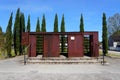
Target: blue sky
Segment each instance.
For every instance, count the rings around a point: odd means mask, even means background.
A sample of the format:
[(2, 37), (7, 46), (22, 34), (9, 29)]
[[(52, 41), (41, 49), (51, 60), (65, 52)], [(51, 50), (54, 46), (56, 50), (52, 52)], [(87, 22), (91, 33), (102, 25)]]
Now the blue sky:
[[(0, 25), (5, 33), (6, 29), (11, 12), (13, 12), (13, 23), (15, 17), (17, 8), (20, 8), (21, 12), (23, 12), (25, 16), (26, 22), (27, 25), (27, 18), (30, 13), (31, 21), (31, 31), (35, 31), (37, 19), (39, 16), (40, 22), (40, 23), (42, 22), (42, 18), (43, 14), (45, 14), (46, 22), (46, 27), (48, 32), (49, 32), (53, 31), (54, 19), (56, 13), (58, 14), (59, 28), (60, 29), (61, 20), (63, 13), (65, 18), (65, 23), (66, 31), (79, 31), (80, 20), (80, 16), (82, 12), (84, 19), (84, 25), (85, 31), (98, 31), (99, 33), (99, 39), (101, 42), (102, 26), (102, 15), (104, 11), (106, 13), (107, 18), (114, 15), (115, 13), (119, 13), (120, 11), (120, 0), (0, 0)], [(14, 23), (13, 24), (14, 26)]]

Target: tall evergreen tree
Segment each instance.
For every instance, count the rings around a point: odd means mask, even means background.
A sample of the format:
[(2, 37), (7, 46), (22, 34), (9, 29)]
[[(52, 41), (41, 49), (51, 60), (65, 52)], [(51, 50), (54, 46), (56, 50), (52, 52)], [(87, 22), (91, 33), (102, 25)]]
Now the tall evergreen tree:
[(54, 23), (54, 32), (58, 32), (58, 17), (56, 13)]
[(3, 34), (1, 26), (0, 27), (0, 50), (1, 52), (1, 48), (3, 47)]
[[(38, 35), (36, 36), (37, 38), (36, 51), (37, 54), (40, 54), (41, 52), (41, 47), (42, 49), (41, 43), (42, 45), (41, 36), (42, 35)], [(40, 32), (40, 23), (39, 18), (38, 18), (36, 26), (36, 32)]]
[(36, 28), (36, 32), (40, 32), (40, 22), (38, 17)]
[[(46, 24), (45, 15), (43, 15), (42, 21), (41, 32), (46, 32)], [(40, 51), (42, 54), (43, 50), (43, 36), (40, 36), (41, 41), (40, 42), (40, 46), (41, 44), (40, 49), (41, 47)]]
[(20, 18), (20, 22), (21, 32), (25, 32), (25, 20), (24, 13), (21, 13)]
[[(61, 35), (61, 52), (64, 53), (65, 51), (65, 46), (66, 40), (65, 35)], [(65, 32), (65, 26), (64, 15), (62, 16), (61, 27), (61, 32)]]
[(5, 53), (5, 45), (4, 34), (3, 34), (1, 26), (0, 27), (0, 54), (3, 56), (5, 56), (4, 51)]
[(20, 44), (21, 46), (20, 39), (20, 8), (18, 8), (17, 11), (14, 25), (14, 32), (13, 30), (14, 34), (14, 45), (15, 55), (19, 55), (20, 51)]
[[(2, 44), (4, 44), (2, 42), (3, 41), (3, 32), (2, 32), (2, 29), (0, 25), (0, 49), (2, 48)], [(0, 50), (1, 51), (1, 50)]]
[(30, 32), (30, 26), (31, 28), (30, 23), (30, 14), (28, 17), (27, 28), (27, 32)]
[(80, 32), (84, 32), (84, 26), (83, 15), (81, 13), (80, 24)]
[[(22, 37), (22, 32), (25, 32), (25, 18), (23, 13), (21, 13), (20, 16), (20, 43), (21, 43)], [(24, 46), (23, 48), (21, 44), (20, 45), (20, 55), (21, 55), (24, 48)]]
[(62, 16), (61, 27), (61, 32), (65, 32), (65, 26), (64, 15)]
[(41, 30), (42, 32), (46, 32), (46, 24), (45, 15), (43, 15), (42, 22), (42, 26)]
[(11, 57), (11, 51), (12, 39), (12, 22), (13, 16), (12, 18), (13, 14), (12, 12), (8, 23), (8, 25), (6, 31), (6, 48), (8, 55), (8, 57)]
[(107, 26), (106, 17), (105, 13), (103, 13), (102, 22), (102, 42), (103, 52), (105, 56), (108, 52), (108, 39)]

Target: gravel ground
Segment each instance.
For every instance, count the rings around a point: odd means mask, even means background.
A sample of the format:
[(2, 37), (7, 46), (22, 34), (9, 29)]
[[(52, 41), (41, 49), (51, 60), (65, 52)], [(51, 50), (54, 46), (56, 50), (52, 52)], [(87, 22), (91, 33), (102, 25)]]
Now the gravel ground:
[(21, 60), (23, 60), (23, 56), (13, 58), (4, 60), (0, 60), (0, 80), (120, 80), (120, 59), (112, 59), (114, 58), (105, 57), (106, 61), (110, 64), (105, 64), (104, 66), (100, 64), (31, 64), (23, 65), (25, 64), (21, 63)]

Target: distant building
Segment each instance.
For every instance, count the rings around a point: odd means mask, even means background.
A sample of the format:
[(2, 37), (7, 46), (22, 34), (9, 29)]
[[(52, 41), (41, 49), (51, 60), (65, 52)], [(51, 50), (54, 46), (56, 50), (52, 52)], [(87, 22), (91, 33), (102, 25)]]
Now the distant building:
[(120, 35), (116, 35), (118, 36), (110, 36), (108, 42), (110, 51), (111, 50), (115, 50), (120, 51)]

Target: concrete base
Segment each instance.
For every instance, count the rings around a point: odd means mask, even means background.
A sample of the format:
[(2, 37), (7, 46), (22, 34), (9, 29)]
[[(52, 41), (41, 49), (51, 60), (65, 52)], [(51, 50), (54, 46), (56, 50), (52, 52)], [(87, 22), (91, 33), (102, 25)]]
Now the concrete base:
[(46, 64), (79, 64), (83, 63), (83, 64), (87, 63), (88, 64), (92, 64), (101, 63), (102, 59), (101, 59), (94, 57), (90, 57), (86, 56), (82, 57), (72, 57), (68, 58), (62, 55), (59, 56), (61, 57), (42, 57), (42, 55), (38, 55), (37, 57), (29, 57), (27, 61), (27, 63), (33, 63)]

